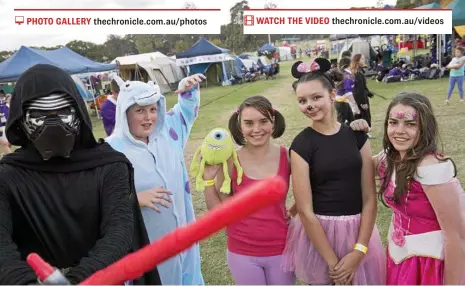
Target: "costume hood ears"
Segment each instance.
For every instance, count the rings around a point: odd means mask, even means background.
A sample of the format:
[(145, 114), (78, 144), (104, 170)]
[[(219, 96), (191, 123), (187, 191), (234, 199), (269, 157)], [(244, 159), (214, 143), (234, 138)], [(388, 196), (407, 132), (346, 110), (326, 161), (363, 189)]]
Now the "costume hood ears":
[(115, 76), (114, 79), (120, 88), (120, 95), (122, 98), (127, 97), (132, 98), (136, 104), (141, 106), (145, 106), (157, 103), (160, 99), (162, 95), (161, 91), (159, 86), (152, 81), (146, 83), (138, 81), (123, 81), (119, 76)]
[(327, 59), (321, 58), (315, 58), (310, 65), (306, 64), (301, 61), (296, 61), (291, 68), (291, 73), (294, 78), (299, 79), (305, 74), (311, 72), (317, 72), (324, 73), (330, 70), (331, 68), (331, 64)]
[[(124, 84), (123, 78), (122, 80), (119, 76), (115, 76), (114, 75), (113, 80), (115, 80), (119, 87), (121, 88), (125, 85)], [(127, 82), (129, 82), (128, 80)]]

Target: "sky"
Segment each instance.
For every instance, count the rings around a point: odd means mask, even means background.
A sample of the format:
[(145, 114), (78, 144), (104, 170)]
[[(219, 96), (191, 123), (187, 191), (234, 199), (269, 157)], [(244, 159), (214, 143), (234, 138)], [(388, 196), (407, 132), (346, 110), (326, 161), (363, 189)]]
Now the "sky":
[[(197, 8), (218, 8), (222, 9), (220, 17), (225, 20), (225, 24), (229, 22), (229, 9), (240, 0), (133, 0), (34, 0), (0, 0), (0, 35), (0, 51), (7, 50), (14, 50), (19, 49), (21, 45), (30, 46), (49, 46), (64, 45), (73, 40), (78, 40), (89, 41), (98, 44), (104, 43), (108, 36), (104, 34), (96, 34), (91, 31), (86, 35), (74, 35), (70, 34), (54, 35), (10, 35), (4, 26), (4, 22), (13, 20), (14, 8), (182, 8), (185, 2), (193, 2)], [(325, 1), (315, 0), (271, 0), (273, 3), (277, 4), (278, 8), (338, 8), (365, 7), (376, 6), (377, 0), (329, 0)], [(249, 5), (253, 8), (262, 8), (269, 0), (249, 0)], [(396, 0), (383, 0), (383, 4), (395, 5)]]

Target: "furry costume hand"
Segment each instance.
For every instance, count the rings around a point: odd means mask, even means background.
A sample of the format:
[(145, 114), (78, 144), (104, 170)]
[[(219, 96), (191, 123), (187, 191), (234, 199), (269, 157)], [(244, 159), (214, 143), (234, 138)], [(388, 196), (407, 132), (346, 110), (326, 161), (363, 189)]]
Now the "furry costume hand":
[(194, 155), (190, 170), (192, 176), (196, 178), (196, 189), (199, 191), (205, 191), (205, 184), (203, 180), (203, 176), (205, 164), (211, 165), (222, 164), (223, 166), (224, 180), (220, 190), (223, 193), (230, 194), (231, 190), (231, 179), (228, 170), (228, 159), (232, 157), (237, 170), (237, 184), (241, 184), (242, 180), (243, 171), (238, 161), (238, 159), (231, 136), (228, 131), (222, 128), (215, 128), (205, 138), (201, 146), (196, 151)]

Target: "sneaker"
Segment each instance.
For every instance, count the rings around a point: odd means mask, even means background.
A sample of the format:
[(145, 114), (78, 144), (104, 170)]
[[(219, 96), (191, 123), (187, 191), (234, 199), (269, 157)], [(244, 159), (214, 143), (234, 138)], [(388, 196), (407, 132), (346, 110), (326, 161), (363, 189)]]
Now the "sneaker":
[(464, 99), (460, 99), (460, 103), (463, 103), (464, 101)]
[(445, 105), (449, 105), (449, 100), (445, 100)]

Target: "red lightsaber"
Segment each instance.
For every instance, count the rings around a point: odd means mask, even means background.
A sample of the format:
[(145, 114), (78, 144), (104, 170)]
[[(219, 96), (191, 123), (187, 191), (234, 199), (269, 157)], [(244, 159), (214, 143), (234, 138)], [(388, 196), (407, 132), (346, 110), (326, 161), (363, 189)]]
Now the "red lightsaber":
[(79, 285), (122, 285), (125, 281), (134, 280), (142, 276), (144, 273), (153, 269), (159, 264), (181, 252), (225, 227), (240, 220), (265, 207), (278, 203), (285, 198), (287, 190), (283, 179), (279, 177), (275, 177), (252, 185), (247, 191), (234, 196), (216, 208), (208, 212), (194, 223), (177, 229), (139, 250), (126, 256), (113, 264), (102, 270), (95, 273)]
[(129, 280), (134, 280), (142, 276), (144, 273), (153, 269), (159, 264), (192, 246), (194, 244), (233, 223), (239, 221), (253, 213), (263, 208), (277, 203), (281, 200), (285, 198), (286, 192), (285, 183), (281, 178), (277, 177), (252, 185), (250, 189), (226, 201), (220, 206), (210, 211), (193, 223), (175, 230), (149, 245), (125, 257), (104, 269), (97, 272), (80, 284), (85, 285), (120, 285)]
[[(231, 224), (241, 220), (255, 212), (270, 205), (276, 204), (285, 199), (286, 193), (286, 186), (284, 180), (278, 176), (252, 185), (248, 190), (238, 195), (234, 196), (216, 208), (208, 212), (192, 224), (178, 228), (141, 249), (124, 257), (106, 268), (95, 273), (79, 285), (122, 285), (125, 281), (134, 280), (142, 276), (144, 273), (153, 269), (159, 264), (185, 250), (201, 240), (204, 239)], [(51, 282), (47, 284), (67, 284), (62, 274), (56, 271), (36, 254), (31, 254), (28, 262), (42, 281)], [(50, 279), (56, 276), (57, 279)]]

